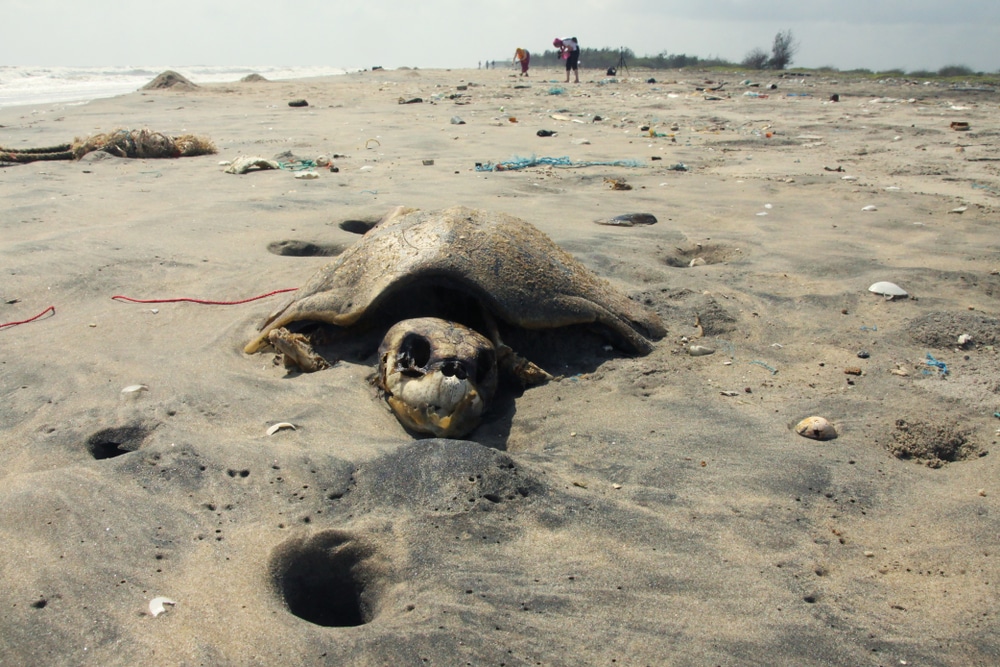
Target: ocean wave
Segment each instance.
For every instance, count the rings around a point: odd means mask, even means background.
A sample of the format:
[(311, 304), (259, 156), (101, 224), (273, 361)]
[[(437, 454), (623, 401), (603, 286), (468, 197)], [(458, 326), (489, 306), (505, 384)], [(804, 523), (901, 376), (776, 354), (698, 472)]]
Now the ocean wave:
[(236, 81), (254, 72), (272, 80), (294, 79), (345, 74), (346, 69), (321, 66), (221, 66), (153, 67), (128, 65), (108, 67), (46, 67), (0, 66), (0, 107), (81, 102), (135, 92), (165, 70), (174, 70), (194, 83), (222, 83)]

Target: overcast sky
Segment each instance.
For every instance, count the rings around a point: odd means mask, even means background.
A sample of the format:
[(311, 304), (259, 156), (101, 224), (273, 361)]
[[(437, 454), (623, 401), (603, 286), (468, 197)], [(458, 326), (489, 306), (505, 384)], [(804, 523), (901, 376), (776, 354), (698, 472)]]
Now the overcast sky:
[(553, 37), (576, 36), (584, 47), (629, 47), (639, 56), (663, 52), (740, 60), (755, 46), (769, 51), (775, 33), (791, 29), (800, 46), (793, 64), (805, 67), (936, 70), (946, 65), (966, 65), (978, 71), (1000, 72), (1000, 0), (491, 0), (157, 0), (0, 0), (0, 65), (85, 66), (118, 65), (151, 66), (218, 65), (323, 65), (348, 68), (386, 67), (473, 68), (484, 59), (509, 60), (518, 45), (537, 52), (550, 49)]

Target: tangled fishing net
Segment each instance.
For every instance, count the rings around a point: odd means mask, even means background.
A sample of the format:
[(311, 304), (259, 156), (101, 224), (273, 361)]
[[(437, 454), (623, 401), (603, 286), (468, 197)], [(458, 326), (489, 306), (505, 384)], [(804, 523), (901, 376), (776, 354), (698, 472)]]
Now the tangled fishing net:
[(133, 158), (171, 158), (195, 156), (217, 153), (216, 148), (210, 139), (189, 134), (174, 137), (144, 128), (138, 130), (118, 129), (111, 132), (90, 136), (83, 139), (77, 138), (71, 143), (42, 148), (0, 148), (0, 161), (6, 162), (23, 163), (51, 160), (78, 160), (90, 152), (101, 151), (120, 157)]
[(79, 159), (88, 153), (95, 151), (103, 151), (119, 157), (138, 158), (170, 158), (196, 156), (215, 153), (216, 149), (213, 143), (208, 139), (189, 134), (173, 137), (144, 128), (137, 130), (119, 129), (109, 133), (95, 135), (82, 140), (78, 138), (73, 143), (73, 157)]

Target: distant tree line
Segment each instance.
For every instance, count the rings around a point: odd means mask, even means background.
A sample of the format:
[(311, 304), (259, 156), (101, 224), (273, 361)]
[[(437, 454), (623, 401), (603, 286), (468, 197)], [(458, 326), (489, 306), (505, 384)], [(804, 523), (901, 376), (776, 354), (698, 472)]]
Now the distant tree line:
[[(701, 58), (697, 56), (682, 54), (670, 54), (666, 51), (654, 56), (636, 56), (632, 49), (625, 47), (617, 49), (604, 47), (599, 49), (589, 48), (581, 48), (580, 67), (605, 70), (612, 67), (617, 67), (624, 57), (625, 65), (632, 67), (659, 69), (676, 69), (686, 67), (732, 67), (737, 65), (720, 57)], [(532, 54), (532, 65), (554, 67), (563, 66), (559, 51), (546, 50), (539, 55)]]
[[(629, 67), (656, 69), (677, 69), (689, 67), (706, 68), (720, 67), (725, 68), (739, 68), (755, 70), (784, 70), (791, 65), (800, 45), (790, 30), (777, 32), (773, 40), (770, 53), (761, 48), (754, 48), (738, 63), (719, 57), (702, 58), (694, 55), (674, 54), (665, 51), (653, 56), (638, 56), (629, 47), (611, 48), (581, 48), (580, 67), (600, 70), (617, 69), (623, 63)], [(893, 76), (908, 76), (916, 78), (973, 76), (981, 73), (963, 65), (948, 65), (936, 71), (918, 70), (906, 73), (900, 68), (877, 73), (867, 69), (848, 70), (843, 73), (868, 74), (879, 74)], [(558, 50), (547, 50), (539, 54), (532, 54), (532, 66), (559, 67), (564, 66)], [(841, 71), (834, 67), (822, 67), (816, 69), (835, 72)]]

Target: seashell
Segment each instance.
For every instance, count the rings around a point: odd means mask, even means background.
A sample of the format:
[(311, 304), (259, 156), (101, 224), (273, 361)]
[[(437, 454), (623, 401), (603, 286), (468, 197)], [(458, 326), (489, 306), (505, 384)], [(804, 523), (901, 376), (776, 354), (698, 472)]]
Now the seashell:
[(908, 296), (907, 292), (897, 285), (893, 283), (885, 281), (880, 281), (873, 284), (869, 287), (869, 291), (878, 294), (883, 295), (888, 299), (898, 296)]
[(860, 209), (864, 212), (873, 212), (878, 210), (876, 206), (872, 205), (868, 205)]
[(657, 219), (654, 215), (647, 213), (625, 213), (612, 218), (602, 219), (594, 221), (598, 224), (613, 226), (631, 227), (637, 225), (651, 225), (657, 223)]
[(795, 430), (797, 433), (805, 437), (817, 440), (830, 440), (835, 439), (838, 435), (833, 425), (825, 418), (816, 416), (812, 416), (802, 420), (796, 425)]
[(959, 346), (964, 346), (971, 342), (972, 342), (972, 335), (962, 333), (957, 340)]
[(129, 393), (133, 393), (141, 391), (147, 391), (149, 390), (148, 386), (141, 384), (133, 384), (135, 385), (130, 385), (122, 389), (121, 393), (125, 394)]
[(968, 206), (960, 206), (958, 207), (953, 209), (949, 211), (949, 213), (956, 214), (961, 214), (968, 210)]
[(314, 171), (304, 171), (296, 174), (294, 178), (302, 180), (314, 180), (319, 178), (319, 174)]
[(177, 604), (176, 601), (166, 597), (159, 596), (152, 599), (149, 603), (149, 611), (152, 616), (155, 617), (167, 611), (164, 605), (169, 605), (173, 606)]
[(287, 422), (280, 422), (274, 424), (267, 429), (266, 434), (270, 436), (281, 430), (286, 429), (297, 430), (294, 424)]
[(706, 260), (701, 257), (697, 257), (692, 259), (689, 263), (689, 267), (694, 267), (706, 265)]
[(704, 356), (713, 354), (715, 351), (715, 349), (707, 346), (699, 345), (690, 345), (687, 349), (689, 356)]

